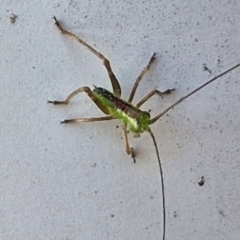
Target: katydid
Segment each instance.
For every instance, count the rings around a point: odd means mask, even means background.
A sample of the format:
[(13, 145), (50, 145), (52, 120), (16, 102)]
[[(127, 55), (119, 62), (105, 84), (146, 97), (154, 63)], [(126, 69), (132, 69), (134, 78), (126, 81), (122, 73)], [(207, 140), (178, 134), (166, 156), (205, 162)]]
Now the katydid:
[(112, 70), (109, 60), (103, 55), (92, 47), (86, 42), (79, 37), (63, 28), (55, 17), (53, 17), (56, 25), (62, 34), (66, 35), (75, 40), (84, 46), (99, 58), (102, 60), (109, 76), (113, 91), (113, 93), (103, 88), (94, 86), (93, 91), (88, 87), (81, 87), (74, 91), (63, 101), (47, 101), (55, 105), (59, 105), (63, 104), (66, 105), (70, 103), (71, 99), (79, 93), (85, 92), (97, 106), (106, 116), (101, 117), (66, 119), (61, 122), (62, 124), (71, 123), (93, 122), (100, 121), (106, 121), (115, 119), (119, 119), (123, 121), (123, 129), (125, 141), (125, 147), (127, 154), (131, 155), (131, 156), (136, 163), (134, 149), (130, 146), (128, 138), (128, 127), (131, 132), (138, 134), (145, 132), (149, 132), (154, 144), (159, 166), (162, 192), (163, 216), (163, 240), (165, 239), (166, 216), (165, 203), (165, 197), (163, 176), (163, 172), (159, 153), (156, 140), (149, 126), (154, 123), (174, 107), (187, 98), (212, 82), (240, 66), (240, 63), (213, 78), (177, 101), (155, 117), (151, 118), (150, 113), (146, 111), (141, 111), (139, 108), (148, 100), (153, 96), (156, 95), (162, 96), (170, 93), (175, 90), (174, 88), (168, 89), (162, 92), (156, 89), (151, 91), (141, 100), (135, 105), (131, 104), (140, 82), (145, 74), (148, 72), (152, 64), (156, 58), (156, 53), (153, 54), (147, 65), (142, 71), (136, 80), (133, 86), (129, 97), (127, 101), (121, 99), (121, 87), (115, 75)]

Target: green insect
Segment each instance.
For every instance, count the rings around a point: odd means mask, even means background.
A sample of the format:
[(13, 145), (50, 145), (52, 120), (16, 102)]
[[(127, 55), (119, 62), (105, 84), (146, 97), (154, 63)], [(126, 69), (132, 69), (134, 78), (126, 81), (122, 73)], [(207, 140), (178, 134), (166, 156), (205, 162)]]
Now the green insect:
[(176, 89), (172, 88), (162, 92), (158, 90), (154, 90), (149, 93), (134, 106), (132, 103), (135, 93), (140, 82), (147, 71), (149, 71), (151, 65), (154, 61), (156, 57), (156, 53), (153, 54), (147, 65), (142, 71), (136, 80), (133, 86), (129, 97), (127, 101), (121, 100), (121, 87), (115, 75), (112, 70), (109, 60), (103, 55), (88, 44), (79, 37), (63, 28), (54, 16), (55, 23), (61, 33), (72, 38), (84, 46), (99, 58), (102, 60), (110, 79), (113, 91), (112, 93), (105, 89), (94, 86), (93, 91), (88, 87), (81, 87), (73, 92), (63, 101), (47, 101), (55, 105), (68, 104), (74, 96), (81, 92), (85, 92), (97, 106), (106, 116), (102, 117), (67, 119), (62, 121), (61, 124), (72, 123), (92, 122), (101, 121), (106, 121), (115, 119), (119, 119), (123, 121), (123, 128), (125, 140), (125, 146), (127, 154), (131, 155), (131, 156), (136, 163), (134, 149), (130, 146), (127, 133), (128, 133), (128, 127), (132, 133), (139, 134), (145, 132), (149, 132), (154, 144), (159, 165), (161, 182), (162, 192), (163, 214), (163, 240), (165, 239), (166, 214), (165, 205), (165, 198), (163, 177), (163, 173), (157, 143), (153, 134), (149, 126), (154, 123), (175, 106), (204, 87), (227, 73), (240, 66), (239, 64), (215, 77), (180, 99), (155, 117), (151, 118), (149, 112), (142, 111), (138, 108), (141, 106), (154, 95), (162, 96), (170, 93)]

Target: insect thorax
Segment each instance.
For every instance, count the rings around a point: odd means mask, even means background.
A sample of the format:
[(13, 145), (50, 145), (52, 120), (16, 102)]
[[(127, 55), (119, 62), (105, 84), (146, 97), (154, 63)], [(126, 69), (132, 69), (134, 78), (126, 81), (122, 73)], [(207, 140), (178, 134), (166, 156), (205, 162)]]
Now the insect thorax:
[(148, 128), (150, 123), (150, 115), (148, 112), (142, 111), (136, 107), (125, 101), (119, 98), (118, 98), (112, 93), (105, 89), (97, 87), (95, 87), (93, 91), (94, 96), (101, 101), (102, 104), (108, 108), (109, 114), (121, 120), (130, 127), (130, 130), (135, 133), (140, 133), (145, 131), (149, 129)]

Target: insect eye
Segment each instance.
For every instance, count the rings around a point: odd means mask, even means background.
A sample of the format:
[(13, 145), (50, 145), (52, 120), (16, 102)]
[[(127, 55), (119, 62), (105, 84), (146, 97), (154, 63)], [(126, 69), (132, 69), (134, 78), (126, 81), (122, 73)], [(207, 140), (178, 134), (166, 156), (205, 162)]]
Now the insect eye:
[(144, 113), (145, 118), (150, 118), (151, 117), (149, 112), (144, 111), (143, 113)]

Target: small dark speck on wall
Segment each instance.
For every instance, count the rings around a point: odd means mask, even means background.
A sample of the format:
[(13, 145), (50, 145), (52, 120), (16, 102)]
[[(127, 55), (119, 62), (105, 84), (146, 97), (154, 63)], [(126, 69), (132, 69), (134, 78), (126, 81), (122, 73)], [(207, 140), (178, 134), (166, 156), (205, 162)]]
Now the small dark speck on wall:
[(199, 186), (203, 186), (205, 182), (204, 176), (203, 175), (198, 183)]

